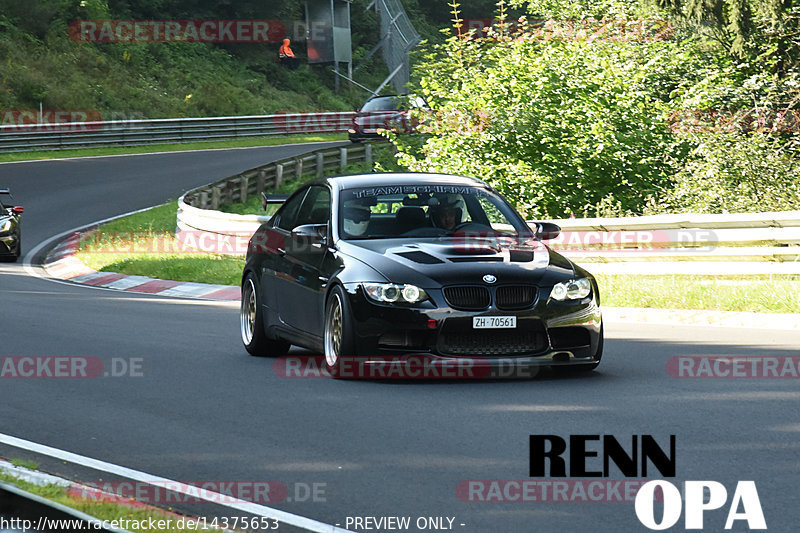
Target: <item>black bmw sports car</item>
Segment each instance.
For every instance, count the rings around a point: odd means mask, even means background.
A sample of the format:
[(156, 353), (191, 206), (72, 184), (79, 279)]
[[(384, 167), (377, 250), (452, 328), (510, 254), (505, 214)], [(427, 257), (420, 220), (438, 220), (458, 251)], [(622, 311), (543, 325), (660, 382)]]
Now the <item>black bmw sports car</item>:
[(13, 205), (13, 199), (8, 188), (0, 188), (0, 261), (17, 261), (21, 252), (21, 216), (24, 211), (23, 207)]
[(254, 355), (284, 355), (293, 344), (324, 353), (326, 367), (333, 376), (342, 375), (342, 368), (350, 358), (357, 358), (360, 365), (380, 364), (393, 357), (424, 356), (440, 362), (466, 361), (490, 368), (556, 366), (588, 371), (598, 366), (603, 350), (603, 331), (597, 284), (590, 274), (541, 243), (558, 235), (561, 228), (551, 223), (538, 223), (533, 230), (501, 196), (479, 179), (445, 175), (400, 173), (333, 177), (307, 183), (284, 201), (276, 214), (251, 237), (242, 281), (241, 334), (247, 351)]

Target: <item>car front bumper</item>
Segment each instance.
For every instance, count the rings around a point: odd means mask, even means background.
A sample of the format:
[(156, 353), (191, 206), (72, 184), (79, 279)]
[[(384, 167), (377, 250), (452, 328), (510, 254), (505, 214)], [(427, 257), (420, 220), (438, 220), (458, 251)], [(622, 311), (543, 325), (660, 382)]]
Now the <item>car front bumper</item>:
[[(512, 311), (497, 309), (492, 306), (480, 311), (461, 311), (447, 306), (441, 290), (428, 290), (429, 299), (414, 307), (378, 304), (368, 298), (357, 283), (345, 287), (349, 296), (356, 346), (356, 354), (364, 365), (381, 365), (400, 356), (424, 356), (425, 361), (454, 362), (467, 360), (477, 368), (499, 370), (534, 368), (544, 366), (583, 365), (595, 363), (601, 342), (602, 316), (593, 295), (583, 300), (574, 302), (548, 302), (549, 290), (541, 290), (536, 302), (528, 309)], [(510, 316), (516, 316), (517, 327), (513, 329), (472, 329), (472, 319), (476, 316)]]
[(15, 255), (18, 253), (19, 239), (16, 233), (9, 234), (0, 235), (0, 255)]

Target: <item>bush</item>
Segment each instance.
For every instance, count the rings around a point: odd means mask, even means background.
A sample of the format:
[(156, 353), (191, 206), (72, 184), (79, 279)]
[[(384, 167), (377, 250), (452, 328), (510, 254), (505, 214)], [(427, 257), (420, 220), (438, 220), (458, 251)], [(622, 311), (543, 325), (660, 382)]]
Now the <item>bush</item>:
[(645, 198), (662, 193), (675, 169), (673, 162), (686, 151), (670, 130), (665, 119), (668, 109), (664, 102), (670, 90), (689, 65), (676, 59), (672, 43), (620, 43), (540, 41), (530, 33), (514, 39), (498, 35), (490, 42), (452, 38), (443, 45), (435, 46), (418, 68), (421, 73), (419, 90), (437, 113), (423, 120), (424, 140), (413, 147), (404, 137), (397, 138), (400, 162), (414, 170), (450, 172), (480, 176), (515, 202), (527, 216), (548, 217), (594, 214), (597, 205), (610, 196), (618, 200), (622, 211), (640, 211)]
[[(798, 190), (798, 135), (779, 130), (767, 131), (744, 127), (681, 131), (674, 122), (675, 110), (705, 110), (780, 109), (797, 105), (800, 76), (793, 73), (778, 76), (732, 59), (726, 51), (692, 35), (690, 28), (677, 28), (673, 39), (592, 39), (575, 37), (545, 39), (522, 19), (520, 32), (510, 36), (501, 29), (483, 40), (454, 37), (429, 47), (416, 66), (416, 90), (435, 111), (418, 113), (422, 135), (392, 135), (399, 163), (413, 170), (472, 175), (484, 179), (510, 199), (527, 217), (607, 216), (693, 210), (706, 212), (800, 209)], [(577, 3), (558, 0), (541, 0), (527, 3), (530, 11), (559, 17), (592, 16), (593, 12), (574, 13)], [(599, 16), (626, 16), (627, 3), (616, 0), (592, 0), (591, 4)], [(646, 12), (640, 3), (635, 16), (661, 17), (659, 11)]]
[(763, 132), (738, 133), (718, 132), (704, 134), (689, 155), (683, 167), (671, 181), (671, 185), (658, 206), (652, 206), (647, 210), (652, 213), (675, 212), (724, 213), (774, 211), (799, 209), (800, 203), (800, 160), (785, 148), (779, 140)]

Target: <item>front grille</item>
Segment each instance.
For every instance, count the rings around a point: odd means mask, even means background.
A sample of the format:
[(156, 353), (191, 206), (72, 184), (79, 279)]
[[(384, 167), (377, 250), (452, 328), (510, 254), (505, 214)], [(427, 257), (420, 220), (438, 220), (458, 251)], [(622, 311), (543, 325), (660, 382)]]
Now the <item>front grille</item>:
[(536, 297), (536, 288), (531, 286), (501, 286), (496, 289), (495, 302), (498, 309), (511, 310), (516, 310), (529, 308), (534, 304)]
[(483, 329), (479, 330), (472, 329), (472, 318), (450, 319), (446, 321), (442, 329), (436, 349), (443, 355), (496, 357), (511, 356), (533, 355), (545, 352), (548, 347), (548, 342), (544, 327), (539, 319), (526, 319), (518, 320), (517, 328), (492, 330)]
[(480, 310), (488, 307), (490, 303), (490, 295), (488, 289), (484, 287), (472, 286), (461, 286), (457, 287), (447, 287), (443, 290), (445, 298), (449, 306), (455, 309), (470, 310)]

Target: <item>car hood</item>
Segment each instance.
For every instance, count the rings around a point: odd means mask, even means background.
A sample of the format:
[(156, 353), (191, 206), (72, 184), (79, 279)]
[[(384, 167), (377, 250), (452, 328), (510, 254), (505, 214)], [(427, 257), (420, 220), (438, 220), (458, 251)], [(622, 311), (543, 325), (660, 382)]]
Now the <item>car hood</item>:
[(339, 249), (343, 253), (363, 261), (389, 281), (414, 284), (422, 288), (430, 288), (458, 284), (483, 284), (483, 275), (490, 274), (496, 277), (498, 285), (511, 284), (530, 284), (547, 287), (575, 276), (575, 267), (570, 261), (538, 242), (524, 244), (492, 242), (482, 239), (457, 239), (450, 237), (413, 242), (406, 239), (385, 239), (340, 241)]

